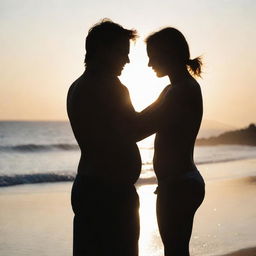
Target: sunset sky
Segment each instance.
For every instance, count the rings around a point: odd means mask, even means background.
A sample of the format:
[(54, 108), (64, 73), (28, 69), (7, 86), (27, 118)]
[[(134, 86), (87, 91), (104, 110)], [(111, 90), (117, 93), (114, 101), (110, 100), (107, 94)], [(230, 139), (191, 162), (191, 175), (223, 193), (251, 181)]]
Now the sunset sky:
[(66, 94), (71, 83), (83, 72), (84, 42), (88, 29), (102, 18), (107, 17), (127, 28), (136, 28), (141, 35), (136, 44), (132, 44), (130, 56), (131, 63), (127, 65), (120, 78), (130, 91), (133, 102), (138, 111), (145, 107), (155, 99), (168, 82), (166, 78), (161, 79), (157, 78), (152, 70), (148, 68), (144, 40), (149, 33), (165, 26), (173, 26), (182, 31), (188, 41), (192, 58), (202, 55), (204, 63), (202, 79), (198, 79), (202, 89), (204, 100), (204, 118), (239, 127), (245, 126), (251, 122), (256, 122), (256, 72), (255, 68), (256, 58), (256, 0), (182, 0), (176, 1), (168, 0), (132, 0), (128, 1), (116, 0), (101, 1), (75, 0), (0, 0), (0, 37), (1, 47), (0, 70), (0, 120), (67, 120), (66, 109)]

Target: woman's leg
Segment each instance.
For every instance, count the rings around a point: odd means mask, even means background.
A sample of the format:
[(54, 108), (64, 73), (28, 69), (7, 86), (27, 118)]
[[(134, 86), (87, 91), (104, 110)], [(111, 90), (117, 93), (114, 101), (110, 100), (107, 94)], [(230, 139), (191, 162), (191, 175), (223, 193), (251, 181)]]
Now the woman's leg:
[(183, 180), (176, 183), (172, 183), (163, 187), (159, 187), (158, 191), (157, 202), (157, 216), (159, 229), (162, 240), (164, 245), (165, 251), (165, 256), (189, 256), (189, 243), (192, 231), (194, 214), (202, 202), (204, 197), (204, 184), (190, 178), (190, 179)]

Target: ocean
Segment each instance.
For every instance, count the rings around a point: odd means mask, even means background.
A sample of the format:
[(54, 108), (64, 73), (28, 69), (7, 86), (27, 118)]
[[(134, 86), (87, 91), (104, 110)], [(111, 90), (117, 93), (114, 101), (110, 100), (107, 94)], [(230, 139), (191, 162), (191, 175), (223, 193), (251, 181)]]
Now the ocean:
[[(0, 121), (0, 187), (22, 184), (53, 182), (72, 181), (75, 176), (80, 154), (79, 148), (74, 138), (69, 122), (28, 122)], [(199, 170), (201, 164), (232, 161), (251, 158), (256, 158), (256, 147), (235, 145), (221, 145), (217, 146), (207, 146), (195, 147), (194, 157)], [(150, 183), (155, 176), (152, 168), (153, 146), (154, 136), (152, 136), (138, 143), (142, 158), (142, 171), (139, 182), (146, 183)], [(205, 135), (208, 131), (203, 131)], [(241, 173), (236, 174), (243, 175), (242, 170)], [(211, 135), (209, 131), (208, 136)]]

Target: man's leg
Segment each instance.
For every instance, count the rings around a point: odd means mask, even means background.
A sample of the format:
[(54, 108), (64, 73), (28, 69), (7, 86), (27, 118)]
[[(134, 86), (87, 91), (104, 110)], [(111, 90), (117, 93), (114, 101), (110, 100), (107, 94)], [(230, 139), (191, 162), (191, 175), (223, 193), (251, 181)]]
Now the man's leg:
[(72, 206), (75, 214), (74, 221), (74, 240), (73, 242), (74, 256), (94, 256), (138, 256), (139, 224), (139, 199), (135, 187), (131, 185), (125, 187), (119, 186), (115, 188), (113, 185), (103, 184), (99, 183), (95, 185), (95, 180), (91, 183), (87, 178), (86, 182), (82, 182), (77, 178), (74, 183), (72, 191)]

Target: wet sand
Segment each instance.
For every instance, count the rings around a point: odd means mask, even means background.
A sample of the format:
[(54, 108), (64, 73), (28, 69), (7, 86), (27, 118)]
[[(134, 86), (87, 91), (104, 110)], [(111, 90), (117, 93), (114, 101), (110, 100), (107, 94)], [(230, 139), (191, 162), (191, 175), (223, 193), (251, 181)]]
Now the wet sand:
[(249, 248), (240, 250), (230, 253), (223, 255), (221, 256), (255, 256), (256, 254), (256, 247), (252, 247), (254, 248)]
[[(256, 255), (256, 209), (256, 180), (253, 169), (256, 173), (256, 159), (198, 166), (206, 182), (206, 195), (205, 200), (195, 216), (193, 233), (191, 239), (190, 250), (192, 256), (218, 256), (222, 255), (247, 256)], [(0, 255), (31, 256), (72, 256), (72, 221), (73, 215), (70, 204), (70, 194), (72, 182), (47, 184), (27, 185), (0, 188)], [(156, 196), (153, 192), (156, 187), (150, 179), (148, 185), (138, 186), (141, 203), (140, 213), (141, 221), (140, 256), (162, 256), (164, 251), (158, 233), (155, 215), (155, 202)], [(242, 169), (244, 175), (240, 175)]]

